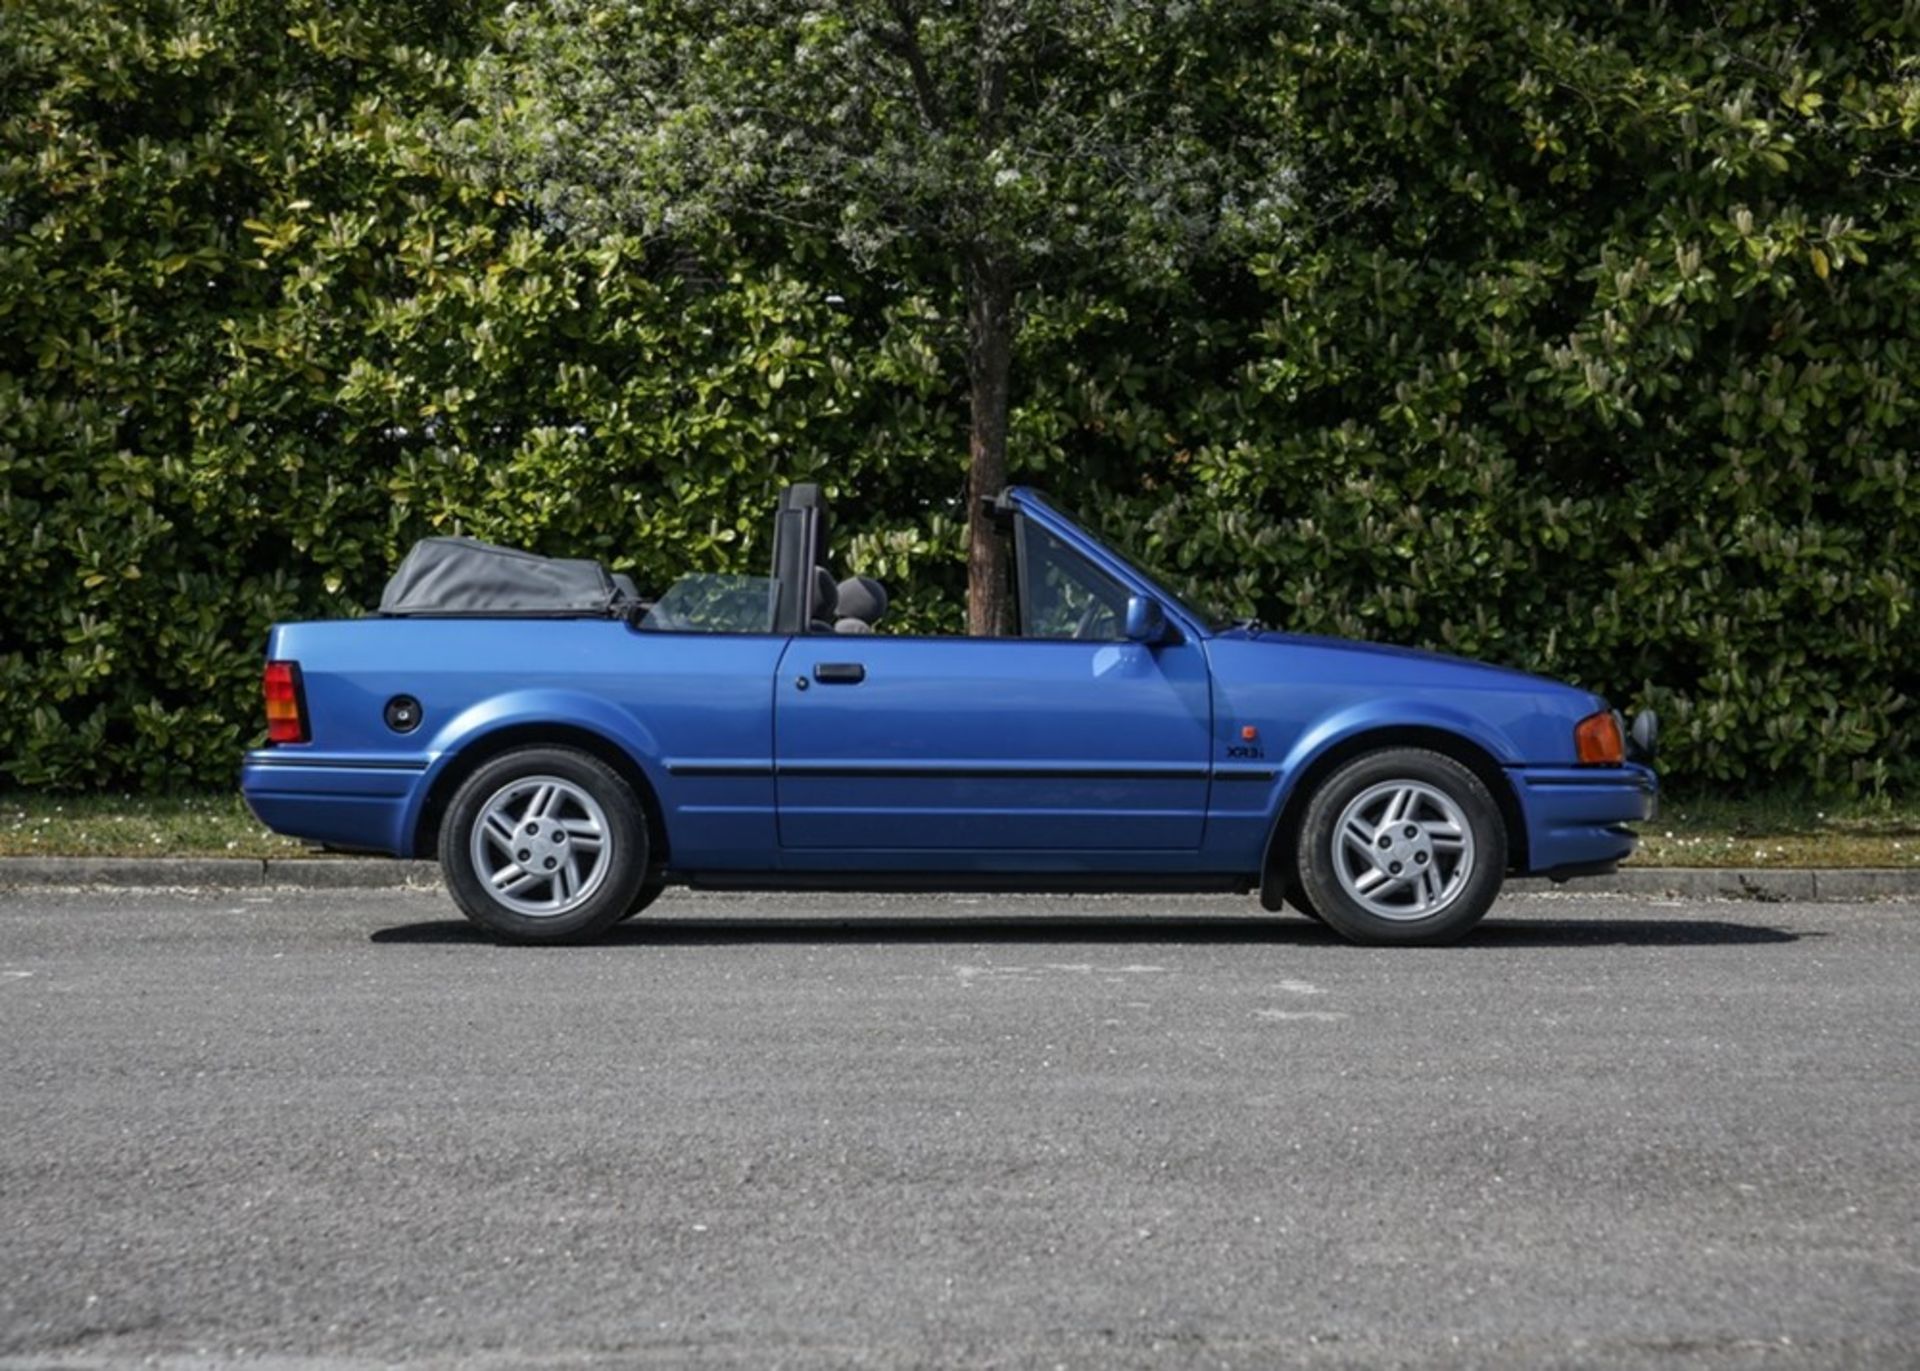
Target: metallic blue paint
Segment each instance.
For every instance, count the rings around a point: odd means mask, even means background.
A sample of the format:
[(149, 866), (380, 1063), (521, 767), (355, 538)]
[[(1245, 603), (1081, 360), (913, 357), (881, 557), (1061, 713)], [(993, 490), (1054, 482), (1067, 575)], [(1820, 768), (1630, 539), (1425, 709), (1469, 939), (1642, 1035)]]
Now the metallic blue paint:
[(1509, 773), (1518, 794), (1532, 840), (1546, 857), (1535, 854), (1533, 869), (1573, 868), (1619, 861), (1632, 853), (1637, 839), (1621, 825), (1652, 818), (1657, 796), (1657, 780), (1651, 769), (1636, 763), (1616, 768), (1552, 767), (1519, 768)]
[[(1605, 704), (1589, 692), (1493, 666), (1402, 648), (1240, 628), (1216, 630), (1032, 492), (1014, 489), (1008, 501), (1134, 593), (1162, 604), (1169, 630), (1160, 642), (638, 632), (612, 619), (376, 619), (280, 625), (270, 634), (268, 658), (300, 662), (312, 739), (249, 752), (242, 767), (242, 793), (270, 828), (332, 846), (415, 855), (430, 801), (456, 784), (464, 763), (508, 730), (567, 730), (631, 761), (657, 797), (675, 875), (742, 876), (813, 873), (1257, 877), (1278, 816), (1316, 760), (1390, 731), (1422, 730), (1480, 758), (1524, 824), (1528, 870), (1588, 867), (1626, 857), (1635, 841), (1622, 825), (1651, 815), (1657, 782), (1645, 766), (1576, 766), (1573, 725)], [(422, 726), (400, 735), (383, 722), (385, 702), (403, 692), (423, 703)], [(858, 683), (835, 683), (818, 668), (857, 662), (865, 671)]]
[[(774, 705), (779, 823), (782, 846), (795, 849), (1048, 849), (1089, 851), (1141, 848), (1193, 851), (1200, 847), (1207, 812), (1211, 707), (1205, 653), (1196, 643), (1154, 649), (1134, 642), (872, 637), (796, 639), (785, 655)], [(858, 686), (796, 685), (819, 663), (843, 659), (864, 662), (867, 676)]]

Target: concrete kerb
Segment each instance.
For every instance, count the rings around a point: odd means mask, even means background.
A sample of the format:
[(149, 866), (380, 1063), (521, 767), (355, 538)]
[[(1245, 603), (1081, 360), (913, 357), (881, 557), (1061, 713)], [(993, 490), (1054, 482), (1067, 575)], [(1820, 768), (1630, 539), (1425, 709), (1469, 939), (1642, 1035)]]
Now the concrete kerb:
[(439, 869), (433, 862), (351, 857), (279, 858), (0, 857), (0, 887), (86, 887), (184, 889), (188, 888), (239, 889), (268, 887), (314, 889), (392, 888), (439, 885)]
[(1699, 900), (1846, 902), (1920, 897), (1920, 869), (1876, 868), (1827, 869), (1709, 868), (1629, 868), (1608, 876), (1574, 881), (1561, 886), (1535, 878), (1510, 880), (1504, 889), (1513, 894), (1558, 890), (1577, 893), (1604, 893)]
[[(265, 887), (328, 890), (430, 887), (440, 884), (439, 868), (432, 862), (346, 857), (282, 858), (0, 857), (0, 889), (41, 887), (180, 888), (240, 889)], [(1627, 868), (1610, 876), (1583, 879), (1560, 886), (1535, 878), (1509, 880), (1505, 890), (1515, 894), (1551, 891), (1710, 900), (1847, 902), (1920, 898), (1920, 869)]]

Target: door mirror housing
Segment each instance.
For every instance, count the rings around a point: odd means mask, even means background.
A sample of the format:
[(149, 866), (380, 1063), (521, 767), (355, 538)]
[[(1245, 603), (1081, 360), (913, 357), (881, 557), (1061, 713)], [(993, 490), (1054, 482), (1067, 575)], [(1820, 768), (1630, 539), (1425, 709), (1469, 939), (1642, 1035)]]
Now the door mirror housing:
[(1158, 601), (1148, 596), (1133, 594), (1127, 598), (1125, 616), (1124, 635), (1127, 640), (1148, 645), (1157, 644), (1165, 639), (1168, 626), (1164, 610)]

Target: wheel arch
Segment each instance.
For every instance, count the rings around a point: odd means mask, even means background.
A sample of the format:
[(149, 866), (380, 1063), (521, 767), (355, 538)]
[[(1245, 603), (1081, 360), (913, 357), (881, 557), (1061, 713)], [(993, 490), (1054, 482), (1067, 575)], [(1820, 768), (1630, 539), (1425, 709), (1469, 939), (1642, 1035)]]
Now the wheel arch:
[(493, 729), (467, 741), (437, 769), (411, 833), (411, 854), (417, 858), (436, 859), (439, 830), (446, 808), (462, 783), (482, 765), (510, 751), (532, 746), (563, 746), (586, 752), (609, 766), (629, 784), (641, 800), (647, 824), (652, 866), (656, 870), (666, 865), (670, 849), (659, 795), (637, 758), (622, 744), (592, 729), (572, 724), (525, 722)]
[(1506, 828), (1509, 872), (1529, 870), (1528, 829), (1518, 796), (1497, 759), (1478, 742), (1446, 729), (1430, 725), (1396, 725), (1365, 729), (1341, 738), (1320, 750), (1295, 774), (1270, 830), (1261, 866), (1261, 900), (1268, 909), (1278, 909), (1285, 885), (1273, 877), (1291, 870), (1299, 824), (1314, 791), (1339, 767), (1363, 754), (1395, 747), (1418, 747), (1445, 755), (1467, 767), (1484, 783), (1494, 800)]

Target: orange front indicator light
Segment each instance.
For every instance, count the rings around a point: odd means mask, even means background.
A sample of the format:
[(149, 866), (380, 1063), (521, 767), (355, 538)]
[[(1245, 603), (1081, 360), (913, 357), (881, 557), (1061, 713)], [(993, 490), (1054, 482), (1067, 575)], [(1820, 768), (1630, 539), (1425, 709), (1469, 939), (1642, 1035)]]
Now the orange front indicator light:
[(263, 678), (263, 684), (269, 741), (273, 743), (305, 743), (309, 739), (298, 664), (290, 661), (272, 661), (267, 664)]
[(1611, 710), (1602, 710), (1580, 721), (1575, 727), (1575, 741), (1578, 761), (1585, 765), (1620, 765), (1624, 760), (1624, 742), (1618, 718)]

